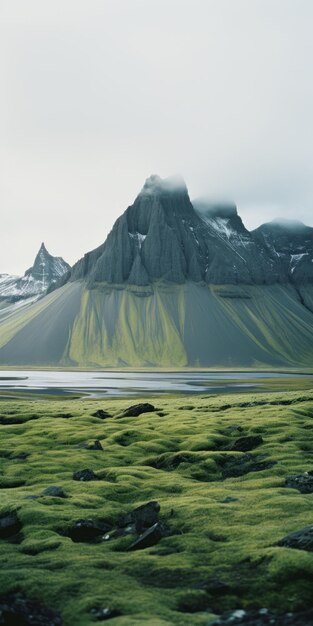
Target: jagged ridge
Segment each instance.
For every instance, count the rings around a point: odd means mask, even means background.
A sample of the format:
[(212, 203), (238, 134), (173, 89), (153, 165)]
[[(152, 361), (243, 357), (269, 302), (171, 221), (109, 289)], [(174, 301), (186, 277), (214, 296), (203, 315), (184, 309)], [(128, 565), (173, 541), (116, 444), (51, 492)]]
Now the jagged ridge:
[(267, 224), (252, 232), (246, 229), (237, 213), (236, 206), (231, 204), (210, 204), (199, 201), (191, 202), (184, 182), (170, 179), (164, 180), (152, 175), (146, 182), (142, 190), (133, 203), (115, 223), (104, 244), (86, 255), (74, 266), (70, 280), (87, 279), (90, 288), (102, 283), (145, 286), (159, 280), (181, 284), (188, 280), (210, 284), (234, 284), (313, 283), (313, 228), (306, 227), (295, 229), (285, 225)]
[(0, 275), (0, 295), (1, 309), (11, 304), (31, 299), (36, 299), (48, 291), (48, 289), (70, 270), (70, 266), (60, 257), (55, 257), (49, 254), (43, 242), (35, 258), (33, 266), (26, 271), (22, 277), (8, 275), (4, 274)]

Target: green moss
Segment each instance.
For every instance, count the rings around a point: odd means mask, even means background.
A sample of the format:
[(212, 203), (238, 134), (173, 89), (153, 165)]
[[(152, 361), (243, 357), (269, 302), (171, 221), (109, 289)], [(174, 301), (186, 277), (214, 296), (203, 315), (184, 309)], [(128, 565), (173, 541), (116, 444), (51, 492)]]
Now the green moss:
[[(93, 624), (91, 608), (112, 607), (122, 614), (111, 621), (118, 626), (149, 625), (207, 625), (212, 614), (253, 604), (280, 612), (305, 609), (311, 605), (312, 554), (276, 546), (278, 540), (290, 532), (308, 525), (311, 521), (312, 495), (284, 488), (285, 476), (312, 469), (309, 425), (313, 415), (313, 391), (278, 392), (228, 396), (225, 410), (225, 396), (181, 398), (166, 397), (150, 399), (167, 417), (159, 417), (156, 412), (142, 415), (138, 418), (120, 418), (121, 413), (132, 401), (121, 399), (90, 400), (8, 401), (1, 403), (1, 415), (7, 423), (1, 424), (0, 469), (0, 512), (16, 511), (23, 527), (17, 544), (0, 539), (0, 586), (3, 593), (16, 590), (61, 612), (65, 626), (85, 626)], [(96, 544), (74, 543), (65, 533), (80, 518), (90, 518), (105, 521), (114, 529), (120, 516), (150, 499), (161, 503), (161, 519), (169, 532), (157, 545), (133, 553), (125, 550), (134, 537), (128, 536)], [(242, 458), (243, 454), (224, 451), (228, 444), (239, 436), (262, 433), (264, 443), (251, 453), (255, 459), (277, 461), (273, 468), (223, 480), (221, 468), (226, 458)], [(201, 583), (212, 578), (222, 579), (229, 586), (221, 593), (202, 590)], [(72, 480), (73, 472), (89, 467), (100, 480), (84, 482)], [(43, 491), (53, 484), (63, 488), (67, 498), (43, 496)], [(113, 417), (104, 421), (90, 416), (98, 407), (107, 410)], [(101, 440), (104, 450), (89, 450), (82, 447), (96, 439)], [(228, 428), (239, 424), (243, 431)]]

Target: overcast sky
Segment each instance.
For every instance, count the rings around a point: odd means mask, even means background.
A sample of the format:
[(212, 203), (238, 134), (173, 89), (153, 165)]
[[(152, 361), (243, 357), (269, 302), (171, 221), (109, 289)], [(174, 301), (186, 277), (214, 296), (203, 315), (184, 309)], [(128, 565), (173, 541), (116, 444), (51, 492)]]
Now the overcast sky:
[(313, 1), (307, 0), (0, 0), (0, 272), (22, 273), (30, 266), (42, 240), (52, 254), (63, 256), (70, 263), (104, 241), (115, 220), (133, 200), (150, 174), (184, 176), (191, 198), (203, 196), (235, 200), (248, 229), (278, 216), (293, 217), (313, 225), (313, 72)]

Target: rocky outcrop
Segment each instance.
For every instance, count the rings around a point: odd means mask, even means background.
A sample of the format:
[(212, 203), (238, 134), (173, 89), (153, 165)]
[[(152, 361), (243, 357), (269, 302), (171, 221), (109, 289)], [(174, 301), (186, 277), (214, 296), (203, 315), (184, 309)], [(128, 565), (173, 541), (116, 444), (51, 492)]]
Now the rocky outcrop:
[(272, 260), (279, 268), (280, 274), (285, 282), (290, 282), (295, 285), (306, 283), (313, 283), (313, 228), (306, 226), (302, 222), (283, 220), (276, 220), (262, 225), (251, 233), (255, 242), (266, 249)]
[(298, 227), (267, 224), (252, 232), (245, 228), (234, 204), (228, 203), (210, 203), (200, 200), (191, 203), (185, 183), (176, 179), (163, 179), (154, 175), (147, 179), (143, 188), (135, 200), (115, 223), (104, 244), (84, 256), (72, 269), (70, 280), (86, 279), (91, 289), (101, 284), (146, 286), (160, 280), (178, 284), (188, 281), (199, 283), (237, 285), (286, 283), (299, 284), (313, 281), (313, 230), (302, 225)]
[(32, 267), (28, 269), (22, 277), (5, 275), (5, 274), (0, 275), (0, 301), (1, 307), (32, 298), (32, 300), (37, 299), (48, 291), (52, 285), (57, 284), (63, 277), (68, 275), (71, 266), (60, 257), (55, 257), (49, 254), (43, 242), (42, 243)]

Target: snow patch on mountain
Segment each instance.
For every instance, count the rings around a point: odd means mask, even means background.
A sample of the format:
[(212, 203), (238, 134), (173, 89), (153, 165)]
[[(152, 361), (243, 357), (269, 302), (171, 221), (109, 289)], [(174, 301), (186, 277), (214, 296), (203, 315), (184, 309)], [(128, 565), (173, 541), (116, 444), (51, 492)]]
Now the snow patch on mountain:
[(146, 238), (146, 235), (142, 235), (144, 234), (138, 232), (134, 233), (129, 233), (129, 236), (136, 242), (139, 249), (141, 249), (141, 247), (143, 243)]

